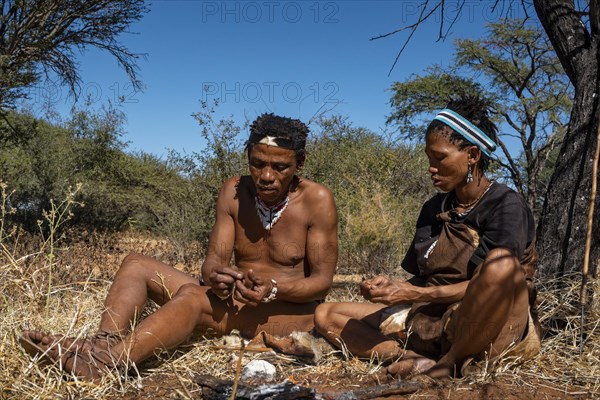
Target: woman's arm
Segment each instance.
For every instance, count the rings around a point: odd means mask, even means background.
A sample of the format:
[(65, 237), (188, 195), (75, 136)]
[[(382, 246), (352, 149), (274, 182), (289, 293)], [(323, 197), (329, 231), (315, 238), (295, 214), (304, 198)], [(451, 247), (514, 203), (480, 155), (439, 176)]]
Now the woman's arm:
[(386, 277), (376, 277), (361, 283), (361, 292), (366, 299), (376, 303), (380, 303), (388, 305), (419, 302), (444, 303), (453, 303), (461, 300), (464, 296), (469, 281), (462, 282), (448, 285), (423, 287), (414, 285), (406, 281), (392, 280)]

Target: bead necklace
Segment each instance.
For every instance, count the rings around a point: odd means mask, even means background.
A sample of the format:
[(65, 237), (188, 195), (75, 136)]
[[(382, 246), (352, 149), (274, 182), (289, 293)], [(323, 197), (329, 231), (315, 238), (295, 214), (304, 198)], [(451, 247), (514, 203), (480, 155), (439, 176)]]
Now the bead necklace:
[(469, 209), (476, 205), (487, 192), (491, 186), (493, 182), (494, 181), (489, 181), (488, 185), (487, 186), (477, 198), (473, 201), (469, 203), (465, 204), (458, 202), (457, 197), (455, 197), (454, 202), (455, 208), (461, 208), (465, 210)]
[(280, 218), (287, 207), (289, 202), (289, 198), (288, 194), (282, 201), (271, 207), (267, 206), (259, 197), (257, 193), (255, 197), (255, 202), (257, 213), (261, 221), (262, 225), (265, 230), (270, 231), (275, 224)]

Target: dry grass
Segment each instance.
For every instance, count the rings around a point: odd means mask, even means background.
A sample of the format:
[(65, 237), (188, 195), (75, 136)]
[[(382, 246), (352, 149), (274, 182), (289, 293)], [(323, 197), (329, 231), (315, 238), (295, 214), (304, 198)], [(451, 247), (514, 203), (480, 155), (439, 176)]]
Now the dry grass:
[[(141, 366), (142, 372), (128, 377), (108, 376), (96, 384), (65, 378), (56, 367), (42, 367), (25, 355), (16, 340), (23, 329), (32, 328), (75, 336), (93, 334), (97, 327), (104, 298), (112, 276), (123, 257), (130, 251), (139, 251), (173, 264), (177, 258), (170, 244), (160, 241), (128, 237), (115, 238), (89, 235), (57, 253), (55, 259), (34, 251), (36, 244), (22, 238), (10, 247), (0, 244), (0, 399), (128, 398), (200, 398), (199, 388), (192, 380), (198, 373), (233, 379), (236, 367), (235, 358), (228, 352), (214, 348), (221, 341), (215, 337), (192, 341), (171, 354), (161, 353), (156, 360)], [(540, 316), (547, 334), (539, 357), (519, 365), (502, 364), (477, 376), (454, 382), (448, 392), (464, 399), (465, 390), (499, 382), (510, 382), (513, 387), (531, 394), (547, 389), (562, 396), (587, 398), (600, 395), (600, 308), (597, 298), (588, 312), (585, 327), (587, 337), (581, 355), (579, 351), (580, 310), (571, 306), (578, 303), (579, 277), (544, 283), (540, 286)], [(277, 367), (278, 377), (314, 387), (347, 390), (373, 384), (373, 374), (379, 367), (377, 360), (363, 361), (339, 354), (328, 354), (316, 365), (307, 364), (288, 357), (266, 353), (244, 353), (246, 359), (266, 357)], [(355, 285), (337, 287), (330, 295), (330, 300), (360, 301)], [(591, 282), (595, 293), (600, 293), (600, 284)]]

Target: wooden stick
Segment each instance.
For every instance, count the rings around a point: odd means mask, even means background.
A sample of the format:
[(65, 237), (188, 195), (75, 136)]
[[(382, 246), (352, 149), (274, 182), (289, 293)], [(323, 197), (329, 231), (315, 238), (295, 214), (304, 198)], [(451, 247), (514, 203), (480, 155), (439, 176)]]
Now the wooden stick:
[(597, 187), (598, 165), (600, 157), (600, 115), (598, 119), (596, 151), (595, 152), (592, 169), (592, 178), (591, 191), (588, 214), (588, 221), (584, 259), (582, 274), (582, 281), (580, 295), (580, 301), (582, 310), (581, 321), (580, 354), (583, 349), (585, 314), (585, 309), (587, 305), (587, 283), (589, 272), (589, 261), (591, 249), (592, 231), (594, 215), (594, 210), (596, 197)]
[(222, 345), (217, 345), (209, 347), (216, 350), (235, 351), (239, 351), (243, 350), (246, 352), (256, 352), (258, 353), (274, 351), (274, 349), (266, 347), (234, 347)]
[(380, 385), (342, 392), (333, 392), (333, 391), (321, 393), (321, 397), (326, 400), (341, 399), (339, 398), (358, 400), (365, 400), (393, 396), (405, 395), (414, 393), (423, 388), (423, 384), (413, 381), (408, 381), (400, 380), (389, 384)]
[(245, 349), (245, 345), (244, 341), (241, 337), (240, 339), (241, 339), (240, 343), (241, 347), (239, 351), (238, 359), (237, 361), (235, 377), (231, 395), (230, 400), (234, 400), (236, 395), (238, 384), (240, 379), (242, 360), (244, 353)]

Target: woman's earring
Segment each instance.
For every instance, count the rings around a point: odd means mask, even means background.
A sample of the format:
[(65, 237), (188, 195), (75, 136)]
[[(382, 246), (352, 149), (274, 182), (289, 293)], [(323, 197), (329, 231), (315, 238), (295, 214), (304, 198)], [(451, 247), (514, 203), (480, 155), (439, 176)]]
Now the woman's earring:
[(473, 180), (472, 168), (470, 164), (469, 163), (467, 172), (466, 181), (467, 183), (471, 183)]

